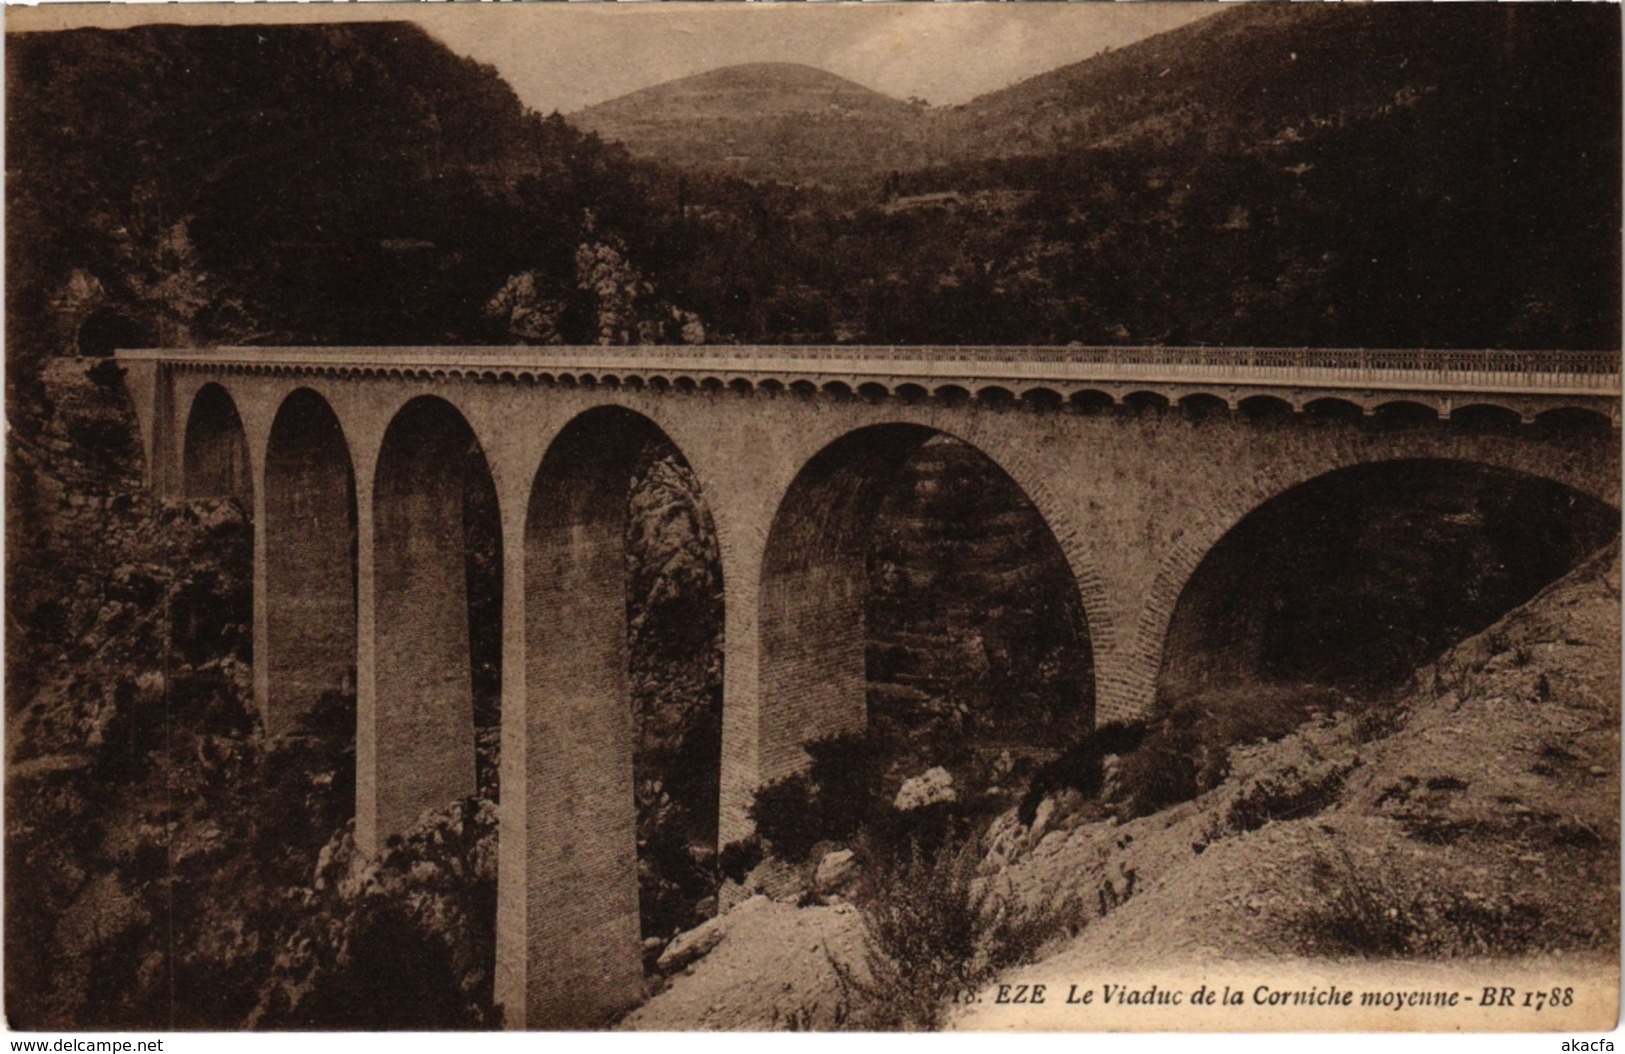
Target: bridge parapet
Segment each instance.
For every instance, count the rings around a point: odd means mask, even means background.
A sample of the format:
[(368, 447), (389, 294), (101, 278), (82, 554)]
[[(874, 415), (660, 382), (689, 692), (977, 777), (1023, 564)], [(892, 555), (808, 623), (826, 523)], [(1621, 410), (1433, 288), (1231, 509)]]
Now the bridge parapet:
[(1609, 351), (1549, 351), (1184, 347), (972, 346), (674, 346), (558, 346), (504, 347), (226, 347), (190, 350), (148, 349), (118, 352), (121, 359), (226, 367), (345, 368), (537, 369), (550, 366), (778, 373), (808, 371), (833, 375), (853, 373), (890, 376), (1153, 380), (1160, 376), (1195, 377), (1251, 383), (1349, 383), (1366, 385), (1394, 381), (1449, 390), (1484, 387), (1494, 390), (1564, 387), (1618, 395), (1620, 388), (1621, 354)]
[(1589, 410), (1620, 427), (1621, 357), (1619, 352), (1390, 349), (1020, 346), (650, 346), (403, 347), (247, 347), (120, 351), (119, 361), (140, 371), (208, 372), (583, 387), (812, 395), (881, 400), (973, 400), (983, 404), (1091, 408), (1130, 403), (1144, 393), (1171, 404), (1198, 397), (1217, 400), (1231, 411), (1262, 395), (1293, 411), (1316, 410), (1320, 400), (1338, 400), (1368, 416), (1393, 403), (1417, 403), (1444, 420), (1465, 406), (1494, 405), (1528, 423), (1555, 409)]
[(1600, 414), (1620, 426), (1621, 357), (1619, 352), (1390, 349), (1018, 346), (729, 346), (344, 347), (249, 347), (120, 351), (119, 361), (146, 369), (465, 381), (535, 385), (818, 394), (874, 400), (952, 398), (1034, 405), (1110, 406), (1145, 391), (1172, 404), (1194, 396), (1212, 396), (1234, 411), (1252, 396), (1269, 395), (1299, 412), (1321, 398), (1342, 399), (1369, 415), (1390, 402), (1418, 402), (1445, 419), (1457, 408), (1484, 403), (1514, 412), (1526, 423), (1553, 409), (1576, 408)]

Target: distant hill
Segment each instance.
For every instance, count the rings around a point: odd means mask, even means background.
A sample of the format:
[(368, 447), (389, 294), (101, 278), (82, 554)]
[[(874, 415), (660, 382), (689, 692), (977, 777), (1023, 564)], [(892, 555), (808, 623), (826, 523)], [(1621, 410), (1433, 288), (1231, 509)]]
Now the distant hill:
[[(634, 156), (688, 169), (755, 179), (879, 187), (890, 173), (997, 159), (1058, 156), (1086, 148), (1145, 146), (1237, 152), (1317, 134), (1332, 136), (1358, 122), (1400, 116), (1437, 93), (1451, 109), (1478, 104), (1482, 111), (1451, 117), (1505, 132), (1494, 106), (1515, 114), (1558, 105), (1564, 123), (1592, 107), (1600, 125), (1619, 110), (1617, 98), (1597, 99), (1595, 89), (1618, 54), (1619, 14), (1611, 5), (1554, 5), (1492, 13), (1472, 5), (1416, 5), (1398, 9), (1328, 4), (1249, 4), (1028, 79), (950, 109), (912, 106), (821, 70), (797, 64), (741, 64), (658, 85), (570, 114), (571, 123), (625, 145)], [(1579, 36), (1591, 37), (1579, 62), (1540, 60), (1571, 53)]]
[(841, 184), (869, 178), (874, 172), (919, 165), (925, 140), (923, 108), (881, 94), (831, 73), (791, 62), (731, 66), (647, 88), (588, 108), (568, 117), (577, 126), (623, 144), (636, 157), (664, 162), (677, 167), (754, 179)]
[[(1617, 5), (1247, 4), (956, 106), (919, 113), (908, 165), (875, 150), (865, 176), (855, 164), (841, 223), (794, 219), (805, 196), (759, 186), (746, 193), (704, 188), (706, 207), (734, 213), (724, 220), (699, 210), (686, 233), (695, 251), (680, 296), (716, 330), (764, 341), (786, 332), (808, 341), (1174, 343), (1447, 347), (1618, 348), (1620, 337), (1621, 14)], [(823, 153), (808, 128), (785, 170)], [(736, 199), (782, 200), (783, 221)], [(722, 257), (729, 252), (749, 258), (731, 271)], [(705, 138), (690, 127), (690, 151)]]
[(1618, 101), (1596, 97), (1598, 62), (1618, 53), (1620, 13), (1608, 5), (1580, 5), (1566, 10), (1522, 8), (1497, 13), (1458, 5), (1417, 5), (1399, 9), (1333, 4), (1248, 4), (985, 95), (944, 114), (937, 135), (961, 158), (1051, 154), (1087, 146), (1187, 143), (1217, 150), (1348, 126), (1353, 121), (1404, 111), (1437, 92), (1481, 103), (1480, 122), (1497, 121), (1491, 107), (1517, 112), (1537, 105), (1525, 93), (1535, 89), (1543, 106), (1566, 80), (1585, 85), (1563, 108), (1617, 109)]

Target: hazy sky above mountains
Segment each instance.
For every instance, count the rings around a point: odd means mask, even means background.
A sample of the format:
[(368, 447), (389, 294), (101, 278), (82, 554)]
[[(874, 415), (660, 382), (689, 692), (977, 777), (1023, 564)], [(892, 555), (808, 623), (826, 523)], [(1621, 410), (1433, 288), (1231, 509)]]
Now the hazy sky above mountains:
[(527, 105), (544, 112), (569, 112), (658, 83), (742, 62), (797, 62), (820, 67), (897, 98), (919, 96), (937, 105), (956, 104), (1025, 78), (1214, 13), (1224, 5), (1208, 3), (766, 3), (326, 4), (47, 5), (46, 10), (7, 8), (8, 29), (33, 29), (154, 22), (219, 23), (414, 20), (455, 50), (496, 67)]
[(1072, 3), (1023, 5), (972, 3), (892, 4), (780, 4), (596, 4), (537, 11), (530, 30), (493, 35), (474, 18), (430, 24), (431, 31), (456, 49), (496, 66), (530, 106), (567, 112), (657, 83), (737, 63), (783, 61), (818, 66), (895, 97), (921, 96), (934, 104), (956, 104), (1032, 75), (1188, 22), (1214, 10), (1209, 5)]

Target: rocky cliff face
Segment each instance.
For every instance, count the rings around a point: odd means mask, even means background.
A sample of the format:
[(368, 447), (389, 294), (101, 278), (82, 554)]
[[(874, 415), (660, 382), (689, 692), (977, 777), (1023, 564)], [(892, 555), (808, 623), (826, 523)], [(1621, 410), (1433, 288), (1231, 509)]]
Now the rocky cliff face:
[(219, 1027), (239, 1021), (271, 965), (271, 936), (287, 912), (288, 892), (306, 882), (323, 842), (348, 818), (353, 800), (353, 728), (334, 736), (315, 726), (279, 742), (261, 739), (250, 693), (251, 530), (246, 512), (233, 502), (158, 503), (138, 488), (131, 421), (116, 376), (83, 360), (55, 360), (44, 373), (44, 403), (30, 407), (31, 429), (10, 444), (8, 693), (6, 1010), (16, 1027)]
[[(474, 535), (469, 562), (479, 793), (426, 818), (379, 861), (357, 861), (348, 830), (354, 802), (355, 698), (332, 693), (287, 736), (264, 738), (252, 699), (252, 516), (233, 501), (158, 502), (141, 484), (134, 425), (115, 369), (103, 360), (50, 359), (42, 375), (43, 398), (9, 444), (6, 1009), (17, 1027), (480, 1027), (498, 1020), (491, 998), (495, 891), (500, 573), (494, 535)], [(720, 597), (714, 534), (689, 471), (670, 451), (654, 452), (627, 482), (632, 510), (628, 541), (641, 887), (646, 928), (664, 937), (703, 918), (716, 884), (714, 843), (720, 740)], [(383, 1002), (368, 993), (383, 986), (399, 995)]]

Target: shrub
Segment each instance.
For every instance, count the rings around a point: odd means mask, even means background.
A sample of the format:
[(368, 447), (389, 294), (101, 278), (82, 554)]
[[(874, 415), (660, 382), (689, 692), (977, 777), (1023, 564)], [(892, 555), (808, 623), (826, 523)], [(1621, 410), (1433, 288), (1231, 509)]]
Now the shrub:
[(975, 825), (964, 804), (957, 801), (943, 801), (901, 812), (885, 802), (876, 805), (858, 840), (858, 852), (867, 867), (895, 868), (916, 852), (933, 859), (944, 846), (952, 847), (970, 836)]
[(127, 425), (117, 420), (96, 417), (76, 418), (69, 422), (66, 429), (68, 436), (84, 459), (98, 471), (116, 475), (128, 469), (134, 453), (134, 440)]
[(1442, 959), (1457, 956), (1512, 956), (1525, 954), (1539, 943), (1548, 918), (1540, 906), (1504, 892), (1471, 893), (1430, 882), (1414, 894), (1407, 893), (1374, 865), (1358, 866), (1340, 844), (1329, 850), (1317, 845), (1310, 875), (1314, 888), (1323, 899), (1297, 918), (1293, 929), (1308, 951), (1320, 954)]
[(1268, 774), (1248, 783), (1230, 804), (1226, 817), (1229, 827), (1238, 832), (1257, 830), (1272, 821), (1299, 818), (1321, 812), (1337, 801), (1342, 789), (1345, 769), (1334, 765), (1324, 764), (1303, 772), (1291, 767), (1279, 772)]
[(916, 843), (906, 858), (879, 861), (865, 872), (860, 902), (864, 926), (866, 979), (848, 970), (842, 973), (843, 986), (856, 996), (865, 1026), (880, 1029), (930, 1030), (939, 1027), (946, 1002), (955, 993), (974, 986), (986, 971), (976, 962), (991, 927), (987, 888), (975, 884), (977, 856), (968, 842), (928, 856)]
[(1472, 899), (1457, 890), (1431, 894), (1437, 903), (1429, 903), (1427, 914), (1437, 918), (1437, 923), (1428, 927), (1421, 951), (1435, 955), (1463, 954), (1477, 957), (1522, 955), (1537, 944), (1547, 920), (1544, 911), (1537, 905), (1501, 897)]
[(1403, 725), (1407, 716), (1406, 712), (1397, 702), (1385, 701), (1370, 705), (1358, 714), (1355, 725), (1355, 737), (1361, 744), (1373, 742), (1387, 737), (1398, 731)]
[(1218, 689), (1162, 701), (1161, 713), (1152, 723), (1141, 748), (1124, 756), (1118, 768), (1118, 796), (1128, 817), (1146, 815), (1193, 798), (1219, 785), (1229, 775), (1231, 747), (1278, 739), (1294, 731), (1314, 715), (1354, 704), (1336, 691), (1312, 685), (1286, 687), (1250, 685)]
[(803, 861), (819, 841), (848, 841), (867, 823), (880, 800), (881, 748), (865, 733), (832, 736), (816, 741), (805, 747), (812, 760), (807, 773), (797, 773), (758, 788), (749, 812), (758, 832), (779, 858), (794, 864)]
[(830, 840), (843, 841), (851, 837), (869, 818), (880, 797), (881, 749), (866, 733), (831, 736), (814, 742), (805, 748), (812, 759), (809, 775), (813, 784), (822, 837)]
[(793, 863), (805, 860), (811, 849), (822, 837), (822, 821), (816, 806), (812, 781), (805, 773), (796, 773), (759, 788), (749, 809), (749, 815), (759, 834), (780, 858)]
[(497, 810), (493, 803), (468, 798), (422, 818), (409, 832), (390, 838), (390, 849), (378, 860), (358, 860), (351, 833), (336, 834), (323, 849), (311, 889), (303, 895), (297, 923), (280, 939), (273, 968), (260, 984), (259, 1004), (245, 1023), (251, 1028), (378, 1029), (460, 1029), (497, 1027), (501, 1020), (494, 996), (497, 843)]
[(976, 876), (982, 853), (976, 839), (954, 837), (930, 854), (916, 840), (907, 854), (879, 860), (866, 868), (858, 900), (864, 927), (864, 977), (849, 966), (834, 963), (846, 1002), (853, 1007), (853, 1022), (859, 1027), (882, 1030), (932, 1030), (938, 1027), (956, 995), (980, 987), (1005, 967), (1032, 960), (1044, 942), (1060, 934), (1075, 935), (1083, 920), (1082, 903), (1073, 899), (1056, 908), (1034, 910), (997, 896)]
[(667, 937), (697, 925), (705, 919), (696, 912), (697, 905), (716, 893), (715, 863), (708, 853), (698, 853), (673, 826), (665, 826), (639, 842), (638, 850), (641, 932), (646, 936)]
[(1307, 947), (1322, 954), (1351, 954), (1365, 956), (1396, 956), (1405, 953), (1417, 932), (1414, 905), (1375, 868), (1357, 866), (1340, 843), (1330, 852), (1316, 846), (1311, 871), (1311, 883), (1322, 901), (1306, 910), (1295, 923), (1298, 935)]
[(1056, 758), (1035, 772), (1025, 795), (1018, 808), (1018, 818), (1024, 826), (1031, 826), (1043, 798), (1056, 791), (1072, 787), (1091, 799), (1101, 792), (1103, 777), (1103, 760), (1106, 755), (1128, 755), (1138, 749), (1146, 739), (1147, 727), (1142, 723), (1114, 724), (1103, 725), (1085, 735)]
[(764, 856), (760, 838), (754, 833), (743, 840), (732, 842), (725, 846), (719, 855), (719, 867), (723, 875), (735, 883), (742, 883), (751, 870), (760, 864)]
[(86, 377), (103, 390), (121, 395), (123, 390), (123, 381), (126, 371), (112, 358), (102, 358), (86, 370)]

